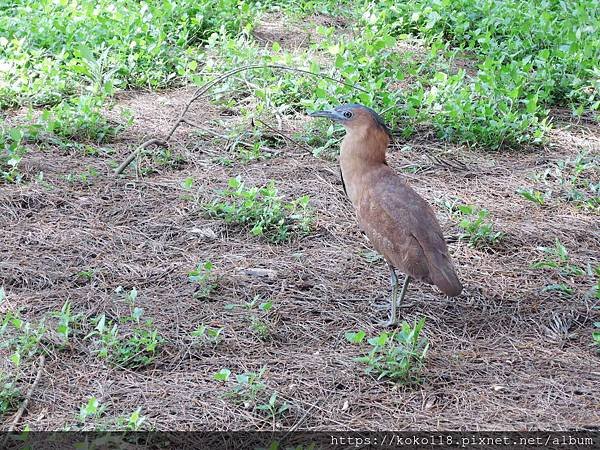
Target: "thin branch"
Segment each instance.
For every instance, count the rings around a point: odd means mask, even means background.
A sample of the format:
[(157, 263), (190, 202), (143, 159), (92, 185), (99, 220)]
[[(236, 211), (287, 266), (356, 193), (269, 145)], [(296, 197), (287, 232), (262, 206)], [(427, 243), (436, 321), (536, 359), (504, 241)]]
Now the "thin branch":
[(257, 118), (256, 120), (271, 131), (276, 134), (280, 136), (284, 139), (290, 142), (294, 145), (301, 149), (306, 151), (310, 154), (312, 155), (313, 153), (311, 149), (292, 138), (284, 133), (274, 128), (265, 122), (260, 119)]
[(166, 140), (163, 140), (154, 138), (145, 142), (135, 149), (121, 164), (115, 171), (115, 175), (118, 175), (122, 173), (137, 156), (142, 150), (152, 145), (157, 145), (165, 147), (167, 146)]
[(40, 381), (45, 362), (45, 358), (44, 355), (40, 355), (39, 360), (39, 365), (36, 377), (33, 383), (30, 387), (24, 400), (16, 414), (11, 424), (8, 429), (8, 433), (12, 433), (18, 424), (27, 407), (36, 388)]
[(272, 64), (264, 65), (249, 65), (236, 68), (229, 71), (199, 87), (188, 101), (164, 139), (152, 139), (143, 143), (131, 153), (115, 171), (116, 176), (120, 175), (136, 157), (142, 149), (154, 144), (164, 146), (165, 147), (181, 123), (189, 123), (184, 117), (193, 103), (204, 96), (213, 86), (238, 73), (245, 71), (259, 69), (274, 69), (283, 70), (305, 74), (334, 81), (345, 86), (367, 93), (365, 89), (336, 78), (325, 75), (313, 73), (307, 70), (280, 65)]

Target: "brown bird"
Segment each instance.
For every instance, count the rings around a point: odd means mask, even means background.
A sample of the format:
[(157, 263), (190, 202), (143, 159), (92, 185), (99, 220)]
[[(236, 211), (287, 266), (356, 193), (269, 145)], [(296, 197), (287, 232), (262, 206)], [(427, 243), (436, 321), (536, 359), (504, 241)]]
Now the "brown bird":
[[(385, 324), (391, 326), (397, 324), (396, 309), (404, 299), (411, 278), (435, 285), (445, 294), (452, 297), (461, 294), (462, 287), (449, 256), (447, 247), (440, 226), (430, 205), (409, 186), (405, 178), (397, 174), (387, 165), (385, 153), (391, 138), (391, 133), (379, 115), (371, 109), (357, 104), (346, 104), (331, 110), (312, 112), (310, 116), (328, 118), (343, 125), (347, 131), (341, 145), (340, 162), (343, 186), (356, 211), (360, 226), (378, 252), (382, 254), (390, 269), (392, 286), (391, 307), (391, 319)], [(406, 275), (398, 300), (398, 281), (395, 267)]]

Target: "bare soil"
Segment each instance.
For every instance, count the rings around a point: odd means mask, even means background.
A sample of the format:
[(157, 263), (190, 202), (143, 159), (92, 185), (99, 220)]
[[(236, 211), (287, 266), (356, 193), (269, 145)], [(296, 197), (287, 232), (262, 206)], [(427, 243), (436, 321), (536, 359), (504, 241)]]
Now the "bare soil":
[[(364, 366), (354, 360), (366, 349), (346, 342), (345, 332), (363, 330), (371, 337), (383, 330), (377, 323), (387, 314), (376, 306), (386, 304), (390, 284), (383, 260), (369, 261), (370, 245), (357, 226), (352, 207), (342, 191), (336, 162), (321, 159), (290, 143), (271, 159), (226, 167), (218, 163), (224, 143), (184, 126), (176, 134), (170, 151), (184, 160), (165, 168), (146, 155), (139, 164), (157, 171), (140, 177), (132, 170), (116, 179), (111, 170), (143, 139), (164, 134), (192, 91), (188, 88), (158, 93), (129, 92), (118, 103), (134, 111), (135, 125), (94, 156), (54, 146), (32, 148), (23, 163), (27, 183), (0, 186), (0, 284), (8, 293), (0, 311), (15, 310), (34, 323), (71, 301), (73, 313), (82, 313), (87, 320), (104, 313), (114, 320), (129, 314), (129, 305), (114, 289), (136, 287), (144, 317), (151, 319), (167, 343), (153, 365), (134, 371), (112, 367), (96, 355), (82, 337), (75, 338), (66, 350), (51, 349), (21, 424), (36, 430), (57, 430), (75, 422), (80, 405), (93, 395), (106, 407), (106, 418), (128, 415), (139, 406), (152, 425), (159, 430), (307, 429), (314, 430), (461, 430), (590, 429), (600, 424), (600, 358), (591, 338), (592, 323), (598, 320), (597, 302), (589, 294), (593, 281), (586, 276), (573, 281), (574, 295), (567, 297), (542, 289), (558, 281), (553, 271), (530, 269), (531, 263), (543, 256), (538, 246), (552, 246), (556, 237), (565, 244), (577, 265), (600, 264), (599, 217), (563, 202), (542, 209), (515, 194), (517, 188), (531, 186), (531, 173), (544, 170), (553, 161), (575, 156), (583, 150), (600, 153), (600, 127), (589, 123), (573, 124), (557, 121), (548, 146), (528, 152), (483, 152), (440, 142), (428, 133), (400, 143), (389, 155), (389, 164), (400, 173), (408, 166), (422, 166), (417, 174), (404, 173), (413, 187), (435, 207), (446, 236), (456, 237), (460, 231), (439, 202), (453, 197), (489, 209), (497, 228), (507, 236), (494, 250), (477, 250), (451, 237), (450, 251), (466, 290), (456, 299), (447, 299), (430, 286), (412, 283), (402, 319), (412, 322), (424, 316), (431, 347), (420, 386), (404, 387), (364, 374)], [(243, 229), (204, 217), (198, 203), (212, 198), (236, 174), (251, 186), (274, 180), (286, 200), (308, 194), (317, 216), (316, 228), (309, 236), (279, 245), (270, 244)], [(213, 373), (228, 367), (235, 374), (264, 368), (268, 394), (276, 390), (291, 409), (275, 422), (222, 396), (233, 384), (214, 381)], [(225, 304), (249, 302), (257, 295), (272, 299), (274, 308), (269, 320), (270, 339), (263, 340), (250, 329), (250, 311), (240, 308), (225, 310)], [(219, 287), (206, 299), (197, 299), (187, 274), (200, 261), (213, 261)], [(236, 116), (211, 104), (195, 104), (189, 118), (217, 131), (215, 121), (236, 122)], [(224, 341), (214, 348), (195, 345), (189, 335), (200, 323), (223, 328)], [(25, 392), (38, 372), (35, 360), (22, 368), (20, 386)], [(87, 184), (65, 180), (65, 174), (83, 172), (92, 167), (100, 173)], [(180, 182), (193, 176), (196, 201), (187, 200)], [(455, 159), (466, 166), (453, 168), (431, 163), (431, 156)], [(302, 129), (305, 117), (281, 125), (286, 135)], [(248, 275), (249, 267), (274, 270), (272, 278)], [(94, 270), (91, 281), (77, 275), (84, 270)], [(13, 417), (3, 417), (2, 429), (7, 429)], [(2, 369), (10, 368), (3, 350)], [(41, 171), (45, 182), (34, 182)]]

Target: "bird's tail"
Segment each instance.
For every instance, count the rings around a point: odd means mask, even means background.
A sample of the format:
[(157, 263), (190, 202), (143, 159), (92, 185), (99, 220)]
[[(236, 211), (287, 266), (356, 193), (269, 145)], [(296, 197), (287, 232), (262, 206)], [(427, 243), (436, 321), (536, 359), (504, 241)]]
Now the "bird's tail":
[(444, 253), (437, 251), (430, 252), (427, 256), (429, 264), (429, 275), (433, 283), (446, 295), (452, 297), (458, 296), (462, 291), (462, 287), (452, 263), (448, 256)]

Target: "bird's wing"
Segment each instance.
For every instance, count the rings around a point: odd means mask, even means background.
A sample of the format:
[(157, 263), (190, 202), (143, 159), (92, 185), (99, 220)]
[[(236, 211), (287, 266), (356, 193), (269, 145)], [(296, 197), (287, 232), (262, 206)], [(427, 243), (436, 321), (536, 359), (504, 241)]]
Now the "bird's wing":
[[(363, 210), (368, 215), (360, 220), (368, 235), (372, 235), (386, 246), (394, 249), (390, 252), (381, 250), (384, 255), (406, 273), (437, 285), (442, 291), (451, 295), (461, 288), (448, 255), (447, 247), (440, 226), (430, 205), (411, 188), (404, 179), (386, 167), (382, 167), (374, 177), (367, 194), (363, 197), (366, 201)], [(373, 220), (365, 220), (368, 216)]]

